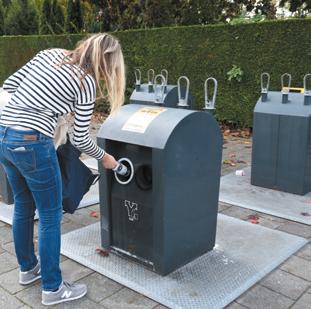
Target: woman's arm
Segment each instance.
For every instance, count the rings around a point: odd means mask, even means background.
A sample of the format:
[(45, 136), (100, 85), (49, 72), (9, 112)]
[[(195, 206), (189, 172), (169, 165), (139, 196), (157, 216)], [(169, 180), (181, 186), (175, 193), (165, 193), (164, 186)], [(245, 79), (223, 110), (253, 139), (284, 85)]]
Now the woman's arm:
[(89, 129), (91, 118), (93, 111), (95, 102), (87, 104), (81, 104), (83, 105), (77, 104), (75, 107), (74, 131), (73, 141), (74, 145), (78, 148), (83, 152), (97, 159), (97, 160), (101, 160), (105, 155), (105, 151), (96, 145), (92, 139), (90, 138)]

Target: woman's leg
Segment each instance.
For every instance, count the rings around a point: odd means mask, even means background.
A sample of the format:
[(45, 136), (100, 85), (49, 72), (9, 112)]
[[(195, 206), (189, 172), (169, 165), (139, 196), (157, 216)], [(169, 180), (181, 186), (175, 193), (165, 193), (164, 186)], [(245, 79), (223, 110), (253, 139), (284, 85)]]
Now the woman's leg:
[(52, 140), (51, 142), (35, 148), (36, 166), (35, 171), (29, 173), (25, 176), (27, 184), (31, 191), (39, 214), (39, 251), (41, 267), (42, 282), (43, 290), (48, 291), (52, 291), (58, 288), (62, 281), (61, 271), (59, 266), (60, 260), (61, 221), (62, 217), (62, 186), (61, 175), (56, 154)]
[[(60, 170), (52, 138), (47, 137), (35, 131), (19, 131), (6, 128), (0, 127), (0, 160), (5, 166), (11, 180), (13, 189), (18, 197), (19, 203), (16, 214), (16, 220), (21, 220), (25, 223), (33, 213), (33, 204), (29, 204), (27, 212), (22, 210), (23, 204), (30, 202), (30, 195), (26, 193), (31, 192), (32, 197), (39, 213), (39, 251), (41, 267), (42, 285), (44, 290), (52, 291), (58, 288), (62, 281), (61, 271), (59, 266), (60, 260), (60, 247), (62, 208), (62, 184)], [(17, 170), (20, 173), (28, 187), (29, 192), (22, 186), (22, 178), (18, 176)], [(17, 237), (17, 250), (20, 251), (20, 239), (25, 236)], [(17, 227), (18, 231), (17, 235), (22, 234), (22, 229)], [(29, 266), (34, 263), (33, 257), (29, 262)], [(33, 235), (27, 226), (28, 235)], [(26, 241), (30, 246), (30, 241), (28, 237)], [(5, 164), (11, 161), (11, 165)], [(27, 251), (31, 252), (31, 248)]]
[(34, 268), (38, 262), (34, 252), (33, 235), (34, 225), (35, 205), (34, 200), (25, 180), (16, 167), (9, 161), (4, 159), (2, 162), (14, 195), (14, 203), (13, 230), (13, 235), (16, 255), (21, 271), (28, 271)]

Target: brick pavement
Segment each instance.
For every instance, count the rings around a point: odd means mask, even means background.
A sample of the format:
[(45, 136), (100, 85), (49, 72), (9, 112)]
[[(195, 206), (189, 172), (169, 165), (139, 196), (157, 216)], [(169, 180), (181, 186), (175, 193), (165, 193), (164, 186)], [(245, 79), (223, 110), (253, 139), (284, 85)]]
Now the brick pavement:
[[(227, 309), (241, 309), (245, 308), (256, 309), (284, 309), (288, 308), (299, 309), (311, 309), (311, 243), (309, 243), (272, 272), (229, 305)], [(139, 294), (63, 256), (61, 266), (65, 279), (87, 283), (89, 290), (87, 296), (82, 299), (67, 304), (57, 305), (52, 308), (81, 308), (86, 309), (90, 308), (115, 309), (160, 309), (167, 308)], [(0, 308), (14, 309), (39, 308), (47, 308), (41, 305), (41, 295), (39, 282), (27, 287), (20, 286), (17, 281), (18, 271), (12, 240), (11, 228), (0, 221)], [(259, 215), (259, 224), (274, 229), (311, 239), (311, 227), (306, 225), (226, 204), (219, 203), (219, 212), (246, 221), (249, 215)], [(228, 142), (224, 144), (223, 160), (227, 160), (227, 164), (223, 165), (222, 174), (226, 174), (236, 169), (240, 169), (250, 163), (251, 149), (250, 139), (230, 138)], [(96, 222), (98, 218), (90, 216), (91, 211), (99, 211), (99, 206), (95, 205), (85, 209), (81, 209), (74, 215), (64, 215), (62, 227), (62, 234)], [(94, 137), (97, 129), (94, 125), (91, 131)]]

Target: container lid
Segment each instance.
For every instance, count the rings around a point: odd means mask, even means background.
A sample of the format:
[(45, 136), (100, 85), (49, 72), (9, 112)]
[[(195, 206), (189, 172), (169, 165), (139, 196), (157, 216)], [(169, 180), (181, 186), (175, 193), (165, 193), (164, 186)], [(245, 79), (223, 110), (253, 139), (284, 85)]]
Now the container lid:
[(282, 93), (278, 91), (269, 91), (267, 101), (263, 102), (262, 103), (261, 96), (258, 100), (254, 110), (255, 113), (261, 113), (281, 115), (285, 115), (305, 117), (309, 117), (311, 114), (311, 105), (305, 105), (305, 97), (303, 93), (288, 93), (288, 103), (282, 103)]
[(108, 117), (99, 130), (97, 137), (112, 140), (160, 149), (164, 149), (167, 141), (178, 124), (187, 117), (199, 113), (195, 111), (158, 106), (152, 106), (136, 104), (129, 104), (124, 106), (123, 106), (117, 114)]

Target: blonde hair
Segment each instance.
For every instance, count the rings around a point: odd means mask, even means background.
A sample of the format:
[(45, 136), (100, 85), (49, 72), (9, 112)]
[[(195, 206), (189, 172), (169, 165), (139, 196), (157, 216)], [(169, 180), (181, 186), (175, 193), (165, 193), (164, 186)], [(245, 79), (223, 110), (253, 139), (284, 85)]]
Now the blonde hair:
[(115, 113), (124, 104), (125, 80), (125, 67), (123, 55), (120, 43), (116, 38), (108, 34), (102, 33), (93, 35), (79, 42), (78, 43), (75, 49), (68, 52), (63, 63), (74, 65), (76, 65), (84, 71), (79, 78), (80, 78), (82, 84), (86, 74), (92, 75), (95, 80), (99, 94), (99, 98), (104, 98), (108, 100), (110, 104), (111, 113)]

